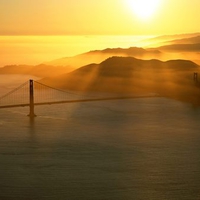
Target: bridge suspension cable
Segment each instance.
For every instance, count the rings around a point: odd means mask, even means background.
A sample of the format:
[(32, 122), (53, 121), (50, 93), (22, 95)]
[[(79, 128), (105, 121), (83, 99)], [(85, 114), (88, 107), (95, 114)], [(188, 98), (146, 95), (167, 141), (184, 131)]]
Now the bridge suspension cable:
[(55, 88), (44, 84), (37, 81), (34, 81), (34, 101), (36, 104), (39, 103), (44, 102), (42, 103), (48, 102), (48, 103), (52, 102), (52, 103), (61, 101), (65, 101), (80, 100), (91, 98), (95, 98), (98, 96), (96, 95), (92, 95), (88, 93), (82, 92), (77, 92), (77, 93), (65, 90)]
[(29, 82), (27, 81), (18, 87), (14, 89), (5, 95), (1, 97), (0, 98), (0, 106), (4, 106), (8, 105), (6, 106), (17, 105), (28, 104), (29, 102)]
[(29, 106), (30, 108), (30, 112), (29, 116), (33, 117), (35, 116), (34, 111), (34, 106), (37, 105), (57, 104), (64, 103), (86, 102), (93, 101), (113, 100), (120, 99), (130, 99), (135, 98), (154, 97), (158, 95), (135, 96), (122, 96), (104, 95), (103, 97), (98, 94), (94, 94), (92, 95), (88, 93), (80, 92), (75, 93), (70, 91), (67, 91), (55, 88), (36, 81), (30, 80), (29, 80), (0, 98), (0, 108), (18, 107), (23, 106)]

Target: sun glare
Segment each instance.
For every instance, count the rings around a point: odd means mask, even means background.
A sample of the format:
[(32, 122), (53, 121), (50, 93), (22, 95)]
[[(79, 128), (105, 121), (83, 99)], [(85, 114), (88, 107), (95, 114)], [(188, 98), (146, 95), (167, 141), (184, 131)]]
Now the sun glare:
[(127, 0), (128, 5), (129, 7), (134, 13), (138, 18), (145, 20), (150, 19), (154, 15), (158, 8), (161, 3), (162, 0)]

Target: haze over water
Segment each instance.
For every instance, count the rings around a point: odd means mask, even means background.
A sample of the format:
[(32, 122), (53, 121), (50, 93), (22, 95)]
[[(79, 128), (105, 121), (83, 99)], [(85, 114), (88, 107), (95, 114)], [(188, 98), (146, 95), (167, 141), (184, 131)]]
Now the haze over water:
[(200, 140), (199, 131), (200, 109), (180, 102), (164, 98), (150, 98), (145, 99), (124, 100), (101, 102), (56, 105), (35, 107), (38, 117), (31, 121), (27, 116), (28, 108), (2, 109), (0, 113), (0, 150), (0, 166), (1, 176), (0, 199), (10, 200), (37, 199), (69, 199), (73, 200), (80, 199), (100, 199), (119, 200), (130, 199), (173, 200), (182, 199), (198, 200), (200, 196), (199, 186), (200, 182), (200, 149), (199, 144)]
[(131, 46), (139, 46), (143, 45), (138, 41), (148, 38), (152, 36), (130, 36), (126, 35), (118, 36), (109, 36), (87, 35), (85, 36), (0, 36), (0, 44), (2, 48), (0, 50), (1, 56), (0, 63), (0, 67), (13, 64), (20, 65), (18, 64), (34, 65), (60, 58), (73, 56), (93, 50), (99, 50), (109, 48), (128, 48)]

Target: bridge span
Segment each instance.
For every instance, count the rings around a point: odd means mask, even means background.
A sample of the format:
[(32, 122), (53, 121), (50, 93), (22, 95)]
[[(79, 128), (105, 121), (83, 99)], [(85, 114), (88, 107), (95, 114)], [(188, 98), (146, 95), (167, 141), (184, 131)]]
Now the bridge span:
[(98, 94), (97, 95), (93, 95), (86, 93), (74, 93), (72, 92), (54, 88), (33, 80), (30, 80), (26, 82), (0, 98), (0, 109), (4, 108), (25, 107), (29, 106), (30, 108), (29, 117), (35, 117), (36, 115), (34, 111), (34, 106), (45, 105), (61, 104), (66, 103), (90, 102), (95, 101), (121, 100), (125, 99), (144, 98), (158, 97), (159, 96), (155, 94), (149, 95), (140, 95), (118, 96), (114, 96), (112, 95), (103, 97)]

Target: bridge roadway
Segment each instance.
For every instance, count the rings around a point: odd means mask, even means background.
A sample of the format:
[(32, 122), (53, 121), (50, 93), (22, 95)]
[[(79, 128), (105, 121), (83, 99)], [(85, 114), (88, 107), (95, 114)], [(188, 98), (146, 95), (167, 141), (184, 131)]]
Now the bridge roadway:
[[(48, 102), (34, 103), (35, 106), (40, 105), (49, 105), (56, 104), (71, 103), (86, 102), (99, 101), (116, 100), (130, 99), (141, 98), (145, 98), (160, 97), (160, 96), (156, 94), (154, 95), (150, 95), (134, 96), (129, 96), (115, 97), (99, 98), (92, 99), (94, 98), (86, 99), (72, 100), (58, 101), (52, 102)], [(30, 106), (30, 103), (26, 103), (28, 104), (24, 104), (8, 105), (0, 106), (0, 110), (2, 108), (8, 108), (19, 107), (23, 107)]]

